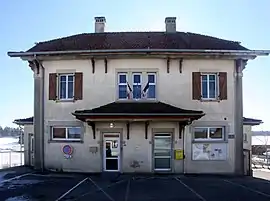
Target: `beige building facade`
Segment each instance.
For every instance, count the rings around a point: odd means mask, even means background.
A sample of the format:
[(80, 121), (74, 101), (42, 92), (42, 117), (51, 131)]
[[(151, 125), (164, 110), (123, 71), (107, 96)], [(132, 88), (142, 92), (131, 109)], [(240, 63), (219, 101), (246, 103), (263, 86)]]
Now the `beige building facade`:
[[(96, 33), (77, 35), (70, 38), (55, 39), (63, 43), (60, 49), (51, 41), (40, 43), (26, 52), (9, 53), (10, 56), (19, 57), (28, 61), (35, 75), (35, 114), (34, 122), (35, 144), (35, 166), (47, 169), (71, 172), (113, 172), (130, 173), (143, 172), (186, 173), (219, 173), (232, 174), (243, 170), (243, 163), (238, 160), (243, 154), (242, 76), (242, 72), (248, 59), (253, 59), (259, 55), (268, 55), (263, 52), (249, 51), (237, 43), (201, 35), (181, 32), (176, 32), (175, 19), (165, 18), (167, 32), (139, 32), (109, 33), (103, 32), (106, 20), (99, 17), (96, 21)], [(78, 42), (77, 47), (70, 47), (69, 39)], [(185, 36), (190, 44), (186, 45)]]

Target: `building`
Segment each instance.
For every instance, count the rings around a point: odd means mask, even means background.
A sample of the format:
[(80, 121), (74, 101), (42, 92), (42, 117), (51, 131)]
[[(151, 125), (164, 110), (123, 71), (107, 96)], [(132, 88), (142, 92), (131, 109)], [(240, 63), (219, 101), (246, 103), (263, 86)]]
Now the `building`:
[(170, 17), (165, 19), (166, 32), (105, 32), (106, 17), (95, 17), (95, 33), (80, 34), (39, 43), (27, 51), (13, 52), (7, 52), (10, 57), (18, 57), (28, 62), (34, 73), (35, 98), (34, 113), (35, 153), (35, 167), (39, 169), (50, 169), (66, 171), (87, 172), (159, 172), (182, 173), (211, 173), (244, 174), (243, 147), (242, 74), (248, 60), (254, 59), (258, 56), (269, 55), (267, 51), (249, 50), (238, 43), (209, 36), (192, 33), (176, 31), (176, 18)]
[(28, 117), (30, 118), (20, 119), (16, 119), (12, 122), (20, 126), (23, 126), (23, 135), (24, 153), (24, 164), (26, 165), (33, 166), (34, 164), (34, 130), (33, 121), (33, 117)]

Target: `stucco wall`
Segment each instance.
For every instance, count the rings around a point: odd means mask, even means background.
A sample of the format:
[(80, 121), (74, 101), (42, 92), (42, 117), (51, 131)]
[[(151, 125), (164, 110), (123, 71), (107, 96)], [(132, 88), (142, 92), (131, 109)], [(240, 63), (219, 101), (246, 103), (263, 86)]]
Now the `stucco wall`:
[[(92, 73), (92, 66), (90, 60), (49, 61), (44, 62), (45, 72), (45, 127), (48, 126), (48, 121), (76, 121), (71, 113), (78, 109), (90, 109), (115, 101), (117, 96), (116, 92), (117, 72), (122, 71), (157, 71), (157, 100), (185, 109), (202, 110), (207, 114), (198, 121), (207, 126), (208, 122), (215, 121), (227, 125), (229, 129), (226, 135), (234, 133), (234, 80), (233, 74), (234, 64), (233, 60), (190, 60), (184, 59), (182, 67), (182, 73), (179, 72), (179, 60), (172, 60), (170, 63), (170, 72), (167, 74), (166, 59), (115, 59), (113, 60), (108, 60), (108, 72), (105, 73), (104, 60), (97, 60), (95, 63), (95, 74)], [(48, 167), (59, 166), (58, 168), (80, 171), (101, 171), (101, 154), (89, 154), (89, 146), (94, 145), (99, 146), (100, 132), (97, 132), (97, 139), (93, 140), (91, 127), (85, 124), (84, 144), (74, 143), (75, 150), (74, 158), (68, 161), (64, 158), (61, 152), (61, 146), (66, 143), (47, 143), (50, 135), (49, 129), (45, 129), (45, 165)], [(123, 162), (122, 166), (125, 171), (151, 171), (152, 167), (150, 162), (152, 159), (151, 153), (152, 147), (149, 143), (151, 130), (149, 130), (149, 140), (144, 140), (144, 125), (133, 123), (130, 128), (130, 133), (131, 139), (126, 141), (126, 146), (123, 147)], [(228, 99), (220, 102), (203, 102), (192, 99), (192, 72), (199, 72), (227, 72), (228, 95)], [(83, 100), (72, 102), (57, 102), (48, 100), (49, 73), (56, 73), (58, 72), (83, 72)], [(188, 128), (185, 131), (185, 153), (186, 151), (185, 167), (183, 167), (182, 161), (176, 161), (173, 168), (176, 172), (180, 172), (184, 170), (190, 172), (206, 172), (211, 171), (224, 172), (229, 172), (233, 171), (234, 159), (234, 139), (228, 140), (228, 160), (226, 164), (215, 161), (204, 163), (191, 161), (191, 144), (192, 136)], [(130, 167), (130, 160), (137, 157), (139, 154), (142, 158), (140, 170), (135, 170)], [(170, 127), (175, 129), (175, 133), (178, 133), (178, 128), (176, 123), (163, 124), (156, 124), (156, 127)], [(174, 148), (183, 148), (183, 141), (178, 138), (174, 143)], [(125, 126), (118, 125), (118, 127), (123, 129), (123, 141), (125, 134)]]
[(33, 125), (24, 125), (24, 159), (25, 165), (30, 165), (30, 149), (29, 151), (30, 146), (29, 143), (30, 143), (29, 139), (30, 141), (29, 135), (34, 133), (34, 129)]

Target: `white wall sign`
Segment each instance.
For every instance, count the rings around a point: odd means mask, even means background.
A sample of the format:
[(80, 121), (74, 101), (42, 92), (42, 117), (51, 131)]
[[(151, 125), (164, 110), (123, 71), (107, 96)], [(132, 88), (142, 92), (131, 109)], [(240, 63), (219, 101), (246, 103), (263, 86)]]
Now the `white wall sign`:
[(227, 158), (227, 143), (194, 143), (192, 147), (192, 159), (195, 160), (226, 160)]

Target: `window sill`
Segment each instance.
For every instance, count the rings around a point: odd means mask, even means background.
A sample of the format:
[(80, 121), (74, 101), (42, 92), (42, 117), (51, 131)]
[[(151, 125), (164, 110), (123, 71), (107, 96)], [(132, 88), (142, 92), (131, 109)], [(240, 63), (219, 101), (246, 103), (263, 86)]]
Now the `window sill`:
[(81, 144), (85, 142), (82, 140), (63, 140), (65, 139), (61, 140), (54, 140), (50, 139), (49, 141), (48, 139), (48, 143), (81, 143)]
[(158, 100), (156, 99), (117, 99), (116, 102), (158, 102)]
[(220, 102), (222, 100), (218, 99), (200, 99), (201, 102)]
[(77, 100), (73, 99), (58, 99), (54, 101), (57, 103), (60, 102), (75, 102)]
[(204, 143), (228, 143), (228, 141), (226, 140), (192, 140), (192, 143), (201, 143), (199, 144)]

